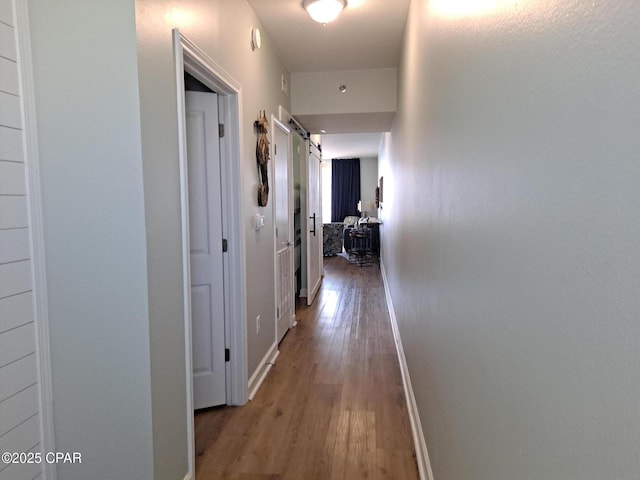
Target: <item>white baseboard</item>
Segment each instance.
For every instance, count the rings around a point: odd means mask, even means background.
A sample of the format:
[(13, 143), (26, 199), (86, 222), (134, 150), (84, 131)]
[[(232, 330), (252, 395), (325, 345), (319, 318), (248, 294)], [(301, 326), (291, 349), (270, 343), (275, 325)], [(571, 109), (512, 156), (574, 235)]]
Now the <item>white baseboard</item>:
[(249, 401), (251, 401), (257, 392), (280, 353), (277, 348), (277, 344), (275, 341), (260, 363), (258, 367), (250, 378), (248, 383)]
[(385, 290), (385, 295), (388, 308), (399, 361), (405, 394), (416, 454), (416, 459), (421, 480), (434, 480), (424, 435), (421, 424), (418, 411), (415, 397), (413, 391), (407, 364), (397, 323), (397, 319), (395, 313), (386, 275), (383, 262), (379, 261)]

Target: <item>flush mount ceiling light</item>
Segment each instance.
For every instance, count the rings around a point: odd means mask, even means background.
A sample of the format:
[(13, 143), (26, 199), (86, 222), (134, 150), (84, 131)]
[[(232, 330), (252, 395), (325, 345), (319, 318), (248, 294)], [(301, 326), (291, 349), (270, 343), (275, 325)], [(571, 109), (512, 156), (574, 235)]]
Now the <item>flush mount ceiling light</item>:
[(346, 5), (346, 0), (304, 0), (303, 5), (312, 19), (319, 23), (326, 24), (336, 19)]

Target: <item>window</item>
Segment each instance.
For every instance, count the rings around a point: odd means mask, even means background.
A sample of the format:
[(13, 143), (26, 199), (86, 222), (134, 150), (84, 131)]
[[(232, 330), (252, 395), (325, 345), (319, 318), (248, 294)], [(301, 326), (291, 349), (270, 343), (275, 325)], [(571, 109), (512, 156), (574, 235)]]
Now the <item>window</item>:
[(322, 223), (331, 223), (331, 208), (332, 186), (331, 188), (332, 180), (332, 167), (331, 160), (326, 161), (324, 159), (321, 164), (321, 174), (322, 196)]

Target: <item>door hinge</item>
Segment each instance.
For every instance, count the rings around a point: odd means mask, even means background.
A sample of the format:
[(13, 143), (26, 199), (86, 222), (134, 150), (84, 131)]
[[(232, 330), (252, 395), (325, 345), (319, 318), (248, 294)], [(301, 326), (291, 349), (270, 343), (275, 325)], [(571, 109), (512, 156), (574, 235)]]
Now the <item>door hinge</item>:
[(219, 123), (219, 137), (222, 138), (224, 137), (225, 133), (225, 129), (224, 124)]
[(230, 360), (230, 349), (226, 348), (225, 349), (225, 362), (229, 362)]
[(274, 144), (274, 155), (277, 155), (277, 144)]
[(228, 243), (227, 239), (222, 239), (222, 249), (223, 253), (228, 251)]

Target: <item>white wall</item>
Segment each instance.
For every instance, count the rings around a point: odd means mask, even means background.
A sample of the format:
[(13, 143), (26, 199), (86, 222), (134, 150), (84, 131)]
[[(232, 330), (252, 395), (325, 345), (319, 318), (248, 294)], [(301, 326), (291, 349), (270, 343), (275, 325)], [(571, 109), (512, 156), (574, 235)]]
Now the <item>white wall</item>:
[(361, 197), (363, 209), (367, 210), (369, 217), (377, 217), (378, 213), (377, 207), (372, 209), (369, 206), (372, 201), (375, 207), (375, 190), (378, 183), (378, 157), (364, 157), (360, 159), (361, 187)]
[(54, 427), (57, 451), (82, 453), (82, 463), (57, 465), (58, 478), (68, 480), (128, 478), (153, 479), (152, 432), (147, 265), (134, 10), (133, 0), (93, 1), (86, 2), (29, 0), (42, 196), (51, 347)]
[(412, 2), (399, 81), (399, 110), (391, 133), (382, 148), (380, 176), (384, 174), (383, 259), (436, 480), (636, 479), (640, 468), (640, 376), (640, 321), (640, 242), (639, 136), (640, 114), (640, 5), (636, 2), (530, 1), (493, 3), (505, 9), (467, 17), (443, 16), (455, 2)]

